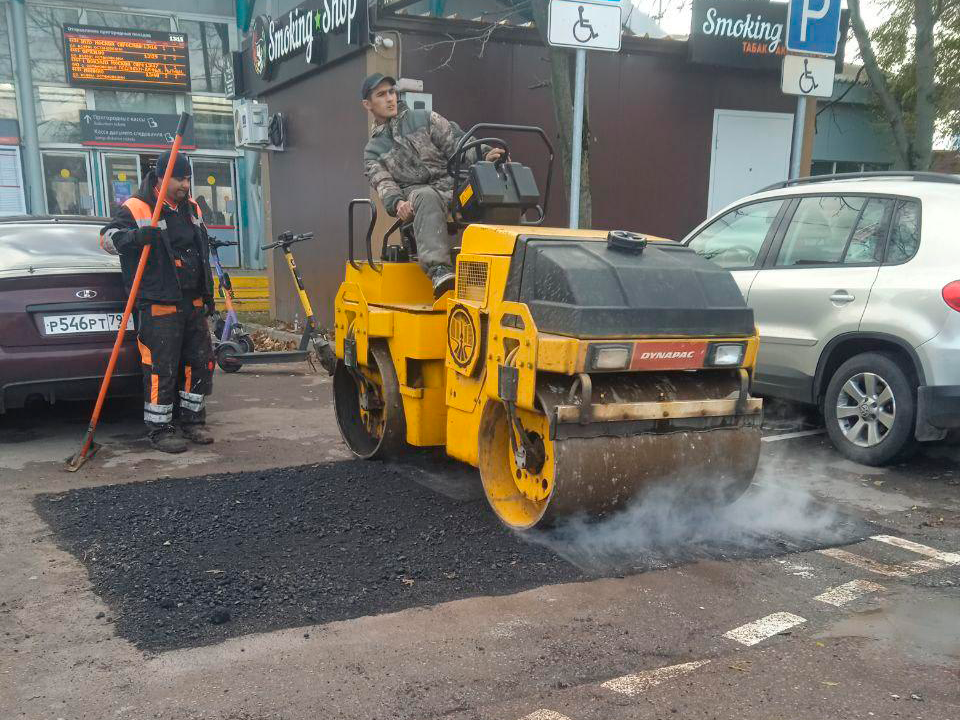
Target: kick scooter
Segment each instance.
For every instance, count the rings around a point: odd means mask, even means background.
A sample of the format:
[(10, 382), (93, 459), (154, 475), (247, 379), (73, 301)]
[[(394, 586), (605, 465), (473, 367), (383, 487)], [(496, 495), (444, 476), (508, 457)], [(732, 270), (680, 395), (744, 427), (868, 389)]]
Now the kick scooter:
[(320, 331), (315, 318), (302, 280), (290, 249), (290, 245), (313, 238), (313, 233), (296, 234), (285, 232), (278, 236), (277, 242), (261, 247), (262, 251), (281, 247), (291, 271), (306, 318), (306, 324), (297, 350), (288, 351), (256, 352), (252, 340), (238, 320), (234, 306), (234, 298), (230, 277), (223, 268), (217, 252), (220, 247), (238, 244), (210, 238), (211, 253), (215, 271), (220, 281), (220, 293), (226, 305), (226, 318), (217, 317), (215, 324), (217, 339), (214, 350), (218, 365), (225, 372), (237, 372), (244, 364), (278, 364), (310, 359), (311, 349), (315, 352), (322, 366), (332, 372), (335, 361), (335, 357), (329, 341)]

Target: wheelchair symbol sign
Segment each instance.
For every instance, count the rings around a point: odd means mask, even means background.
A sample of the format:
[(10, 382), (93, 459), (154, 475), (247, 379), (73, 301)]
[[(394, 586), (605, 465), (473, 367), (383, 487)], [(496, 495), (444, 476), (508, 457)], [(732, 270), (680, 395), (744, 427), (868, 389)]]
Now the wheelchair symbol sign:
[(781, 88), (784, 93), (792, 95), (828, 98), (832, 96), (834, 83), (835, 69), (835, 60), (831, 58), (823, 58), (795, 55), (785, 55), (783, 64)]
[(589, 0), (581, 2), (574, 0), (550, 0), (548, 16), (548, 41), (551, 45), (581, 49), (619, 51), (622, 31), (620, 3), (611, 2), (596, 2)]

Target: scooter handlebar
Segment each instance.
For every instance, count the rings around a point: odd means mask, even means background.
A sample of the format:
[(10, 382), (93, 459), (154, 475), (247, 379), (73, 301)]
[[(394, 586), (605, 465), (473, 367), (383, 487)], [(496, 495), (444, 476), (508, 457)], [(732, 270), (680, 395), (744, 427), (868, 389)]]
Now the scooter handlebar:
[(278, 240), (275, 242), (261, 247), (261, 250), (265, 251), (279, 247), (288, 246), (301, 241), (312, 239), (315, 233), (310, 232), (299, 234), (294, 234), (289, 232), (285, 232), (278, 236)]

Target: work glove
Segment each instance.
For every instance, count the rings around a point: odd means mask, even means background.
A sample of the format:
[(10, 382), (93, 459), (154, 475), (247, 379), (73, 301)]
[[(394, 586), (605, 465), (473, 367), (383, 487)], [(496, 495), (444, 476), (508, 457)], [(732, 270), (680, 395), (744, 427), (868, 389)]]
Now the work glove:
[(147, 226), (139, 228), (136, 232), (136, 240), (141, 246), (145, 246), (153, 244), (159, 244), (161, 237), (161, 231), (158, 227)]

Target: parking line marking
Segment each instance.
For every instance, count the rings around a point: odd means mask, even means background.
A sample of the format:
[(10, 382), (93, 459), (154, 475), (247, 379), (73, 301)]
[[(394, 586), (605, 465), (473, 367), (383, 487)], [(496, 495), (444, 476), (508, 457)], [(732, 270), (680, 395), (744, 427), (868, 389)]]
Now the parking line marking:
[(847, 563), (864, 570), (890, 577), (903, 578), (930, 571), (943, 569), (950, 566), (950, 564), (935, 560), (920, 560), (894, 565), (880, 562), (836, 548), (829, 548), (816, 551), (821, 554)]
[(723, 636), (748, 646), (755, 645), (772, 636), (806, 622), (805, 618), (786, 612), (778, 612), (739, 627), (727, 632)]
[(830, 589), (813, 599), (838, 607), (840, 607), (869, 593), (883, 591), (886, 587), (866, 580), (855, 580)]
[(545, 709), (540, 709), (520, 719), (523, 720), (571, 720), (563, 715), (554, 711)]
[(629, 696), (639, 695), (649, 689), (656, 686), (665, 681), (690, 672), (709, 663), (710, 659), (663, 667), (652, 670), (624, 676), (602, 683), (601, 687)]
[(926, 556), (950, 565), (960, 564), (960, 554), (940, 551), (935, 549), (912, 541), (897, 537), (885, 535), (871, 536), (873, 540), (910, 551), (918, 554)]
[(819, 435), (825, 433), (825, 429), (816, 429), (812, 430), (801, 431), (761, 437), (761, 441), (766, 442), (770, 442), (786, 440), (804, 437)]

